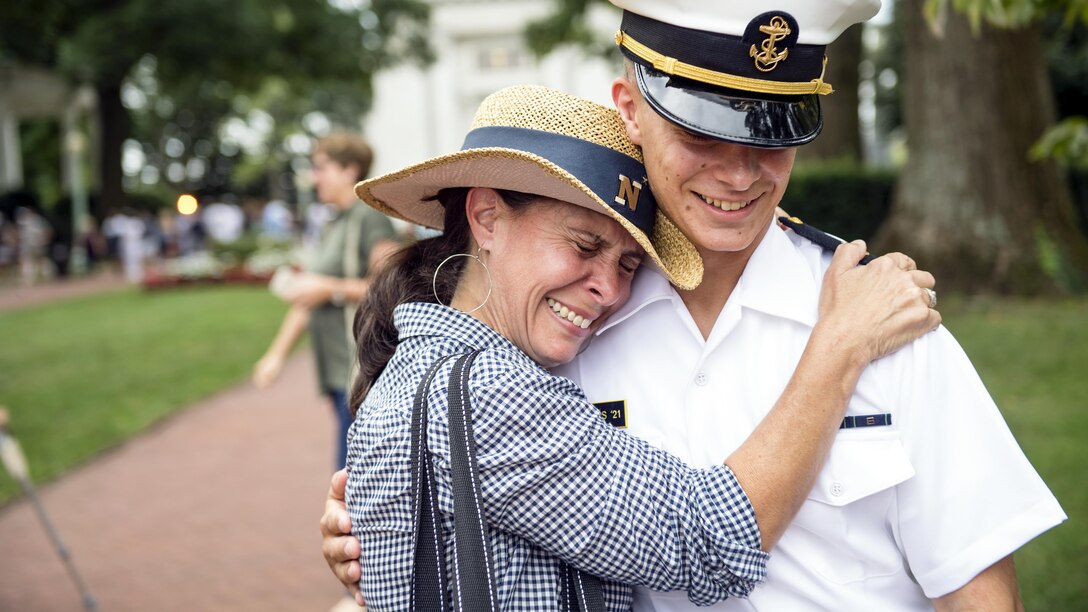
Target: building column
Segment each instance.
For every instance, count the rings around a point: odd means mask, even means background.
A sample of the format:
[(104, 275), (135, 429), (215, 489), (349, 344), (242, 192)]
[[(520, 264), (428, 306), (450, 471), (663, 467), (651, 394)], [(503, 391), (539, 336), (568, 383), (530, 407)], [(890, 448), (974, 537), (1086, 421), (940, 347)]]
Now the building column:
[(19, 130), (19, 122), (5, 100), (0, 96), (0, 192), (12, 191), (23, 187), (23, 171)]
[(80, 120), (83, 110), (76, 96), (65, 109), (62, 125), (62, 144), (61, 151), (63, 162), (62, 172), (66, 183), (65, 187), (70, 196), (72, 227), (72, 240), (70, 262), (71, 273), (77, 276), (85, 273), (87, 266), (87, 255), (83, 241), (86, 228), (85, 219), (88, 215), (89, 201), (84, 173), (84, 160), (87, 147), (87, 138), (81, 129)]

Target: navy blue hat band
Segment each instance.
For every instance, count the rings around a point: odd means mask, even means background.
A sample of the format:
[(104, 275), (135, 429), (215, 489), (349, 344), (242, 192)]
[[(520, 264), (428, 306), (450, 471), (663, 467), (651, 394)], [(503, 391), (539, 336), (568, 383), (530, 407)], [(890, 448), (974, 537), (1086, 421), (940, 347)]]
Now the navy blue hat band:
[(475, 128), (466, 135), (462, 150), (485, 148), (502, 148), (518, 150), (533, 154), (548, 160), (572, 175), (587, 187), (612, 209), (648, 235), (652, 234), (656, 217), (656, 202), (648, 185), (643, 164), (629, 156), (609, 148), (577, 138), (540, 130), (501, 126)]

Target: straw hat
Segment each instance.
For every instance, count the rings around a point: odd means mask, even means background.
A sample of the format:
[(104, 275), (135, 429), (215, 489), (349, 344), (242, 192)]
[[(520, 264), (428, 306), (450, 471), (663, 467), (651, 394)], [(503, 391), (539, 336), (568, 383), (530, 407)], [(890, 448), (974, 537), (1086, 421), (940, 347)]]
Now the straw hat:
[(505, 88), (487, 97), (480, 105), (462, 150), (357, 183), (355, 191), (360, 199), (386, 215), (435, 229), (443, 229), (444, 210), (435, 197), (441, 189), (459, 187), (482, 187), (530, 193), (580, 205), (614, 218), (632, 235), (676, 287), (691, 290), (702, 281), (703, 263), (692, 243), (659, 211), (648, 187), (640, 150), (628, 140), (621, 118), (615, 110), (550, 88), (523, 85)]

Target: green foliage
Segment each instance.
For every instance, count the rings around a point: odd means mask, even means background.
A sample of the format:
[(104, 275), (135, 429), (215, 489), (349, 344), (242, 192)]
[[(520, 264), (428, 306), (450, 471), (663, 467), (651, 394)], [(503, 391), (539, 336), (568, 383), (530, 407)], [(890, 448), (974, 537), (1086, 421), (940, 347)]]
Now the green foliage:
[(1052, 279), (1061, 287), (1072, 293), (1082, 293), (1085, 288), (1076, 271), (1070, 264), (1057, 243), (1041, 223), (1035, 227), (1035, 246), (1040, 269), (1048, 278)]
[[(263, 288), (218, 287), (141, 293), (131, 290), (0, 314), (0, 385), (0, 405), (7, 405), (12, 413), (13, 433), (21, 440), (35, 482), (47, 482), (82, 462), (140, 432), (158, 420), (243, 378), (271, 339), (285, 307)], [(6, 474), (0, 476), (0, 504), (11, 498), (19, 488)]]
[(61, 156), (60, 125), (53, 121), (39, 120), (31, 120), (20, 123), (20, 139), (22, 146), (24, 171), (27, 179), (27, 188), (37, 196), (43, 208), (51, 208), (62, 197), (60, 163)]
[(156, 193), (155, 191), (147, 190), (130, 194), (128, 201), (129, 206), (138, 211), (144, 211), (152, 213), (157, 213), (161, 210), (173, 207), (174, 202), (170, 200), (161, 193)]
[(1017, 28), (1055, 14), (1062, 15), (1066, 24), (1070, 25), (1078, 21), (1088, 24), (1088, 0), (925, 0), (924, 12), (932, 27), (938, 32), (942, 31), (943, 23), (949, 9), (965, 14), (976, 32), (984, 21), (998, 28)]
[(586, 13), (591, 5), (599, 0), (555, 0), (553, 12), (537, 21), (531, 23), (526, 27), (525, 36), (529, 48), (536, 56), (541, 57), (549, 53), (556, 48), (566, 44), (572, 44), (580, 47), (595, 55), (606, 55), (612, 53), (614, 46), (610, 41), (602, 41), (597, 34), (586, 25)]
[(1082, 23), (1088, 23), (1088, 0), (1070, 0), (1065, 4), (1068, 4), (1065, 14), (1067, 24), (1068, 23), (1078, 19)]
[(215, 0), (45, 0), (16, 7), (0, 26), (0, 44), (10, 56), (59, 67), (77, 78), (102, 83), (119, 83), (144, 55), (156, 57), (163, 80), (182, 89), (192, 89), (194, 83), (224, 79), (240, 90), (258, 87), (265, 76), (276, 74), (293, 81), (368, 78), (378, 67), (406, 59), (430, 59), (430, 50), (422, 33), (429, 14), (426, 3), (420, 0), (380, 0), (369, 4), (304, 0), (236, 0), (226, 3)]
[(792, 173), (789, 184), (780, 206), (789, 213), (818, 228), (847, 240), (872, 238), (888, 213), (896, 178), (892, 170), (866, 168), (847, 162), (799, 165)]
[(1048, 129), (1029, 151), (1029, 156), (1032, 161), (1039, 161), (1045, 159), (1053, 159), (1064, 165), (1081, 169), (1088, 169), (1088, 117), (1074, 116), (1066, 119)]
[[(313, 111), (339, 110), (331, 121), (354, 127), (369, 105), (372, 77), (377, 70), (404, 61), (427, 63), (434, 57), (427, 38), (429, 7), (427, 0), (231, 0), (43, 0), (5, 8), (0, 24), (0, 60), (7, 58), (54, 67), (75, 81), (93, 83), (100, 91), (115, 90), (124, 82), (132, 94), (123, 100), (136, 115), (133, 135), (144, 144), (150, 165), (161, 170), (172, 163), (187, 164), (194, 156), (192, 149), (200, 144), (199, 162), (215, 170), (209, 176), (228, 174), (234, 155), (217, 155), (221, 123), (234, 112), (237, 97), (261, 92), (269, 79), (277, 79), (298, 113), (284, 124), (299, 126), (299, 117)], [(187, 145), (184, 157), (169, 159), (159, 148), (172, 137)], [(176, 187), (201, 187), (176, 179), (171, 181)], [(124, 126), (106, 125), (106, 129), (124, 131)], [(225, 187), (212, 180), (211, 188), (221, 190)], [(130, 135), (116, 133), (114, 143)], [(103, 181), (121, 179), (106, 175)], [(134, 74), (141, 65), (145, 74)]]
[(1044, 5), (1048, 3), (1034, 0), (925, 0), (924, 13), (932, 28), (938, 33), (943, 32), (943, 24), (949, 8), (966, 15), (974, 30), (978, 31), (983, 20), (997, 27), (1008, 28), (1021, 27), (1040, 17), (1045, 10)]
[(277, 240), (264, 237), (255, 232), (247, 232), (235, 240), (228, 243), (223, 243), (212, 240), (210, 244), (210, 249), (215, 257), (228, 264), (232, 264), (244, 262), (260, 251), (281, 251), (286, 252), (291, 250), (293, 243), (289, 240)]
[(1043, 38), (1046, 45), (1048, 69), (1055, 95), (1056, 108), (1059, 119), (1071, 116), (1083, 115), (1088, 107), (1088, 23), (1064, 24), (1058, 16), (1052, 16), (1043, 21)]

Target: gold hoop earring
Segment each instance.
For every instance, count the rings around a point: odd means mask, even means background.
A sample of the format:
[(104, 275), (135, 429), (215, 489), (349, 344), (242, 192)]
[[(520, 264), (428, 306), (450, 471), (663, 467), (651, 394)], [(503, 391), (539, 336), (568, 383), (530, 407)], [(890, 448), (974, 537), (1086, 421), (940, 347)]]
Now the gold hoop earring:
[(477, 261), (483, 268), (486, 274), (488, 282), (488, 288), (484, 300), (477, 306), (471, 310), (463, 311), (466, 314), (470, 314), (482, 308), (488, 301), (492, 292), (493, 284), (489, 269), (483, 262), (479, 255), (483, 248), (478, 248), (477, 254), (473, 255), (462, 253), (458, 253), (451, 255), (443, 260), (437, 267), (432, 278), (432, 291), (437, 303), (445, 307), (437, 293), (437, 276), (442, 266), (451, 260), (458, 257), (466, 257)]

